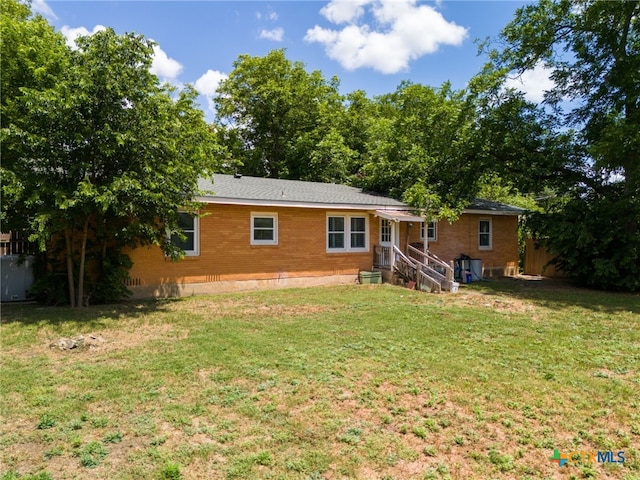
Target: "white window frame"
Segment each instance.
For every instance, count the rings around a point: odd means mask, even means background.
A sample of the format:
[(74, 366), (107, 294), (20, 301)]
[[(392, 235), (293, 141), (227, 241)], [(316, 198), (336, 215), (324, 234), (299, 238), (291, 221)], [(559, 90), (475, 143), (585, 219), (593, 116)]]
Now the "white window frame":
[[(200, 230), (199, 217), (197, 211), (194, 216), (189, 212), (183, 211), (179, 211), (177, 215), (187, 215), (192, 216), (194, 224), (193, 226), (193, 230), (183, 230), (183, 233), (188, 233), (193, 232), (194, 238), (194, 250), (184, 250), (184, 256), (199, 256), (199, 238)], [(168, 235), (170, 242), (172, 236)]]
[[(432, 221), (430, 222), (426, 222), (428, 224), (432, 224), (433, 226), (433, 236), (429, 236), (426, 240), (434, 242), (437, 241), (437, 236), (438, 226), (436, 221)], [(421, 240), (424, 240), (425, 236), (425, 222), (420, 222), (420, 236)], [(429, 231), (429, 228), (427, 225), (427, 235)]]
[[(369, 216), (365, 214), (328, 213), (326, 219), (326, 232), (325, 236), (326, 240), (326, 249), (327, 253), (350, 253), (369, 252)], [(365, 247), (351, 247), (351, 218), (362, 218), (365, 222), (365, 228), (364, 232), (356, 232), (364, 234), (365, 242)], [(330, 233), (343, 233), (344, 237), (344, 247), (340, 248), (330, 248), (329, 244)], [(334, 217), (344, 218), (344, 231), (340, 232), (334, 231), (329, 232), (329, 219)]]
[[(250, 245), (278, 245), (278, 214), (271, 212), (251, 212), (250, 237)], [(273, 220), (273, 239), (268, 240), (264, 240), (256, 239), (254, 233), (256, 229), (255, 226), (255, 218), (269, 218)], [(268, 229), (264, 229), (258, 228), (258, 230), (270, 230)]]
[[(492, 218), (480, 218), (478, 221), (478, 246), (479, 250), (491, 250), (492, 248), (493, 237), (492, 224)], [(483, 235), (488, 235), (488, 245), (481, 245), (481, 239)], [(489, 227), (489, 232), (484, 232), (480, 229), (483, 222), (487, 223)]]
[[(347, 239), (347, 219), (345, 215), (327, 215), (326, 228), (326, 247), (328, 252), (342, 251), (346, 251)], [(335, 235), (337, 234), (341, 234), (343, 238), (343, 247), (330, 247), (331, 242), (330, 241), (331, 235)], [(341, 218), (343, 222), (343, 230), (330, 230), (330, 218)]]

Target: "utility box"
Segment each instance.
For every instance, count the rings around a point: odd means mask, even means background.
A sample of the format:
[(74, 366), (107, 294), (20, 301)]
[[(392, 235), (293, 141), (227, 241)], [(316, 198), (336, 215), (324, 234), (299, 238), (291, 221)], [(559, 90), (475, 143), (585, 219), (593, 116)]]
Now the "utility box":
[(472, 274), (472, 281), (481, 281), (483, 278), (483, 263), (481, 259), (471, 259), (469, 263), (470, 263), (470, 270)]
[(378, 271), (377, 272), (373, 271), (359, 271), (359, 280), (360, 284), (382, 284), (382, 273)]

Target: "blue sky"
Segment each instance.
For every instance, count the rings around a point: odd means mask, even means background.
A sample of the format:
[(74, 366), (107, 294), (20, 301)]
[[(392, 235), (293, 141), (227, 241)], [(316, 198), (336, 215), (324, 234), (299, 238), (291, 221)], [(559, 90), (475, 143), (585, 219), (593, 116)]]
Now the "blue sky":
[[(335, 75), (341, 80), (341, 93), (362, 89), (370, 96), (393, 92), (403, 79), (436, 87), (449, 80), (455, 88), (463, 88), (471, 77), (479, 71), (486, 59), (477, 55), (477, 40), (495, 36), (511, 20), (516, 9), (525, 3), (521, 1), (448, 1), (424, 2), (413, 0), (251, 1), (89, 1), (33, 0), (32, 9), (44, 15), (55, 28), (65, 34), (70, 45), (77, 34), (89, 34), (107, 26), (114, 28), (117, 33), (134, 32), (157, 41), (153, 71), (162, 79), (177, 85), (192, 83), (202, 94), (202, 106), (210, 120), (212, 115), (209, 105), (218, 82), (233, 69), (233, 63), (241, 53), (261, 57), (273, 49), (286, 48), (288, 59), (303, 62), (308, 70), (320, 70), (327, 79)], [(523, 89), (532, 100), (537, 100), (549, 81), (545, 71), (539, 68), (522, 81), (513, 79), (512, 85)]]

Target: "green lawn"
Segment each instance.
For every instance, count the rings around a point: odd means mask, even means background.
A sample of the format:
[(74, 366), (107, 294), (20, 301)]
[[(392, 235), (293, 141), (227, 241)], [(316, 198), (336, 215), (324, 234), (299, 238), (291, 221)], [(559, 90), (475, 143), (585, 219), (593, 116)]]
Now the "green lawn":
[[(93, 478), (116, 479), (319, 478), (408, 479), (640, 478), (640, 296), (578, 290), (558, 282), (504, 280), (474, 284), (455, 295), (431, 295), (391, 286), (352, 286), (255, 292), (91, 307), (79, 310), (22, 305), (2, 305), (0, 479), (48, 479)], [(561, 468), (549, 459), (555, 451), (624, 451), (624, 464), (577, 462)], [(81, 333), (95, 345), (67, 351), (49, 345)]]

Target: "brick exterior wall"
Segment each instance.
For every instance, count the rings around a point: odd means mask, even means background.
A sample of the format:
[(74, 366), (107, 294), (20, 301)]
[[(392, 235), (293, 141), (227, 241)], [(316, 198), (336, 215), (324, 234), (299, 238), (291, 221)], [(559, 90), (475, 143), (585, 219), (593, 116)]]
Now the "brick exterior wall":
[[(483, 276), (488, 277), (514, 275), (518, 273), (518, 242), (517, 229), (518, 221), (517, 216), (468, 214), (462, 214), (460, 218), (452, 224), (445, 220), (437, 221), (437, 239), (428, 243), (430, 251), (448, 263), (463, 254), (473, 258), (480, 258), (483, 263)], [(490, 249), (480, 249), (479, 244), (479, 220), (491, 220), (492, 244)], [(420, 242), (420, 225), (409, 228), (409, 243)]]
[[(205, 215), (199, 219), (199, 255), (187, 257), (178, 261), (172, 261), (164, 256), (158, 247), (140, 248), (129, 252), (134, 264), (130, 272), (132, 284), (137, 287), (253, 280), (276, 280), (289, 278), (352, 275), (354, 280), (360, 270), (371, 270), (373, 261), (373, 246), (379, 243), (379, 218), (370, 213), (306, 208), (265, 207), (209, 204), (202, 210)], [(485, 276), (516, 274), (518, 258), (517, 218), (510, 216), (488, 216), (465, 214), (452, 225), (445, 221), (438, 222), (437, 241), (429, 243), (430, 249), (443, 260), (450, 261), (462, 253), (483, 260)], [(326, 246), (328, 212), (339, 214), (358, 214), (368, 217), (369, 250), (365, 252), (328, 253)], [(251, 245), (251, 213), (276, 213), (278, 217), (278, 245)], [(489, 217), (492, 222), (492, 249), (480, 250), (478, 246), (478, 221)], [(401, 222), (400, 227), (400, 245), (419, 241), (420, 225)]]
[[(305, 277), (339, 275), (354, 275), (354, 280), (359, 271), (372, 269), (372, 255), (371, 246), (377, 241), (378, 227), (374, 216), (366, 212), (351, 212), (306, 208), (284, 208), (226, 205), (208, 205), (203, 211), (206, 215), (200, 218), (200, 247), (198, 256), (187, 257), (175, 262), (165, 258), (158, 247), (142, 248), (130, 252), (134, 265), (130, 273), (135, 285), (154, 285), (161, 284), (276, 279), (290, 277)], [(326, 242), (327, 212), (339, 214), (358, 214), (368, 217), (369, 235), (369, 252), (327, 253)], [(251, 245), (251, 213), (278, 213), (278, 245)]]

